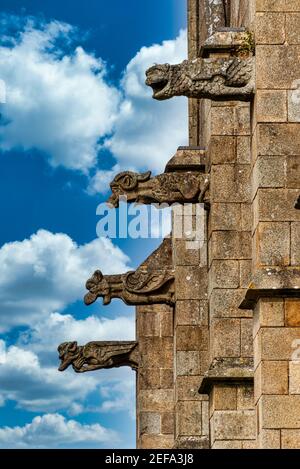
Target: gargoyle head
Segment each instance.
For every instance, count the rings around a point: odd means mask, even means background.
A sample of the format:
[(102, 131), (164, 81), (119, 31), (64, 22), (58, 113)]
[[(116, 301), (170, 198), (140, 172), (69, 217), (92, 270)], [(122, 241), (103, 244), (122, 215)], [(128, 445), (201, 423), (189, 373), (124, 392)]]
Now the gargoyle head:
[(86, 287), (89, 292), (85, 295), (84, 299), (85, 305), (89, 305), (95, 302), (99, 297), (103, 297), (103, 304), (106, 305), (111, 302), (111, 291), (110, 286), (108, 282), (105, 277), (100, 270), (97, 270), (90, 279), (86, 282)]
[(61, 361), (61, 363), (59, 367), (59, 371), (63, 371), (67, 369), (78, 357), (80, 353), (80, 349), (78, 346), (76, 341), (74, 342), (66, 342), (61, 344), (58, 348), (59, 358)]
[(138, 193), (139, 183), (145, 182), (149, 180), (151, 176), (151, 171), (141, 174), (129, 171), (125, 171), (118, 174), (111, 183), (110, 185), (112, 192), (112, 196), (108, 199), (107, 203), (112, 205), (116, 209), (119, 205), (119, 198), (122, 196), (126, 196), (128, 202), (138, 201)]
[(155, 65), (149, 68), (146, 72), (146, 85), (151, 86), (153, 93), (153, 98), (162, 101), (165, 99), (169, 99), (178, 94), (180, 94), (180, 84), (182, 76), (181, 65), (174, 65), (164, 64), (162, 65)]

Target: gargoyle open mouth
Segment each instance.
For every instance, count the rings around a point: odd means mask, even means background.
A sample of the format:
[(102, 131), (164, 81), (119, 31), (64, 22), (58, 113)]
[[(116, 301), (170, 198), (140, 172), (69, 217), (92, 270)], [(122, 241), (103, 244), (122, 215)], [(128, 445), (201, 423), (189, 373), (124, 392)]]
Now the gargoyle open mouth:
[(146, 81), (146, 84), (152, 88), (153, 92), (153, 98), (157, 99), (158, 100), (163, 100), (167, 98), (168, 97), (164, 94), (165, 88), (166, 88), (168, 84), (168, 80), (166, 79), (151, 79), (149, 76)]

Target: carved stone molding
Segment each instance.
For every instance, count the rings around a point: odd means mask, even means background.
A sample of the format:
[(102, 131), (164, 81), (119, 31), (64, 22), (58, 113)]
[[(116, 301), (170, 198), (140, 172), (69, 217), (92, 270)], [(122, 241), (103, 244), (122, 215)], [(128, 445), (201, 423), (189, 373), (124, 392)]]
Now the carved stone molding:
[(201, 381), (199, 391), (200, 394), (209, 394), (211, 389), (214, 384), (234, 384), (242, 382), (253, 382), (254, 376), (254, 366), (252, 358), (215, 358), (212, 363), (208, 371), (204, 375)]
[(110, 185), (112, 191), (112, 195), (107, 202), (117, 208), (119, 204), (119, 198), (126, 196), (127, 202), (135, 202), (145, 204), (158, 203), (160, 204), (165, 203), (169, 204), (176, 203), (194, 203), (198, 202), (201, 194), (206, 186), (208, 178), (208, 175), (192, 172), (176, 172), (161, 174), (157, 176), (151, 177), (151, 172), (142, 174), (126, 171), (117, 175)]
[(84, 301), (87, 306), (93, 303), (102, 296), (104, 305), (108, 305), (114, 297), (123, 300), (126, 305), (137, 305), (156, 304), (163, 303), (171, 305), (174, 303), (174, 271), (166, 269), (158, 271), (147, 271), (139, 270), (117, 275), (103, 275), (101, 271), (97, 270), (87, 282), (85, 287), (90, 291), (85, 296)]
[(90, 342), (83, 346), (78, 346), (76, 342), (66, 342), (59, 345), (58, 350), (61, 363), (58, 371), (65, 371), (71, 364), (75, 372), (80, 373), (102, 369), (107, 369), (116, 367), (127, 366), (131, 367), (134, 371), (138, 369), (139, 361), (138, 343), (134, 341), (103, 341), (99, 342)]
[[(229, 100), (250, 100), (255, 90), (255, 59), (253, 55), (252, 35), (244, 31), (225, 28), (221, 31), (215, 32), (202, 47), (201, 53), (204, 57), (184, 61), (180, 64), (173, 65), (167, 64), (161, 64), (153, 66), (146, 71), (146, 84), (153, 89), (153, 98), (159, 100), (169, 99), (175, 96), (184, 96), (198, 99), (205, 98), (218, 101)], [(210, 53), (218, 52), (218, 57), (211, 57)]]

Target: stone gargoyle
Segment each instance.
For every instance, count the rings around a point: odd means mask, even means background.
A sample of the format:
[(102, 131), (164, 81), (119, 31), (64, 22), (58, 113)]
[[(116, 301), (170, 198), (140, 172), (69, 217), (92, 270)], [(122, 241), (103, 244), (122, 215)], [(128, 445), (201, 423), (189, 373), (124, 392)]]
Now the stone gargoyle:
[(151, 171), (141, 174), (129, 171), (125, 171), (118, 174), (110, 184), (112, 194), (107, 202), (116, 208), (119, 206), (119, 197), (126, 197), (127, 202), (135, 202), (143, 204), (160, 203), (158, 204), (166, 203), (170, 204), (175, 203), (194, 203), (199, 202), (207, 181), (207, 175), (189, 171), (166, 173), (151, 177)]
[(295, 203), (295, 207), (296, 209), (300, 209), (300, 194), (296, 202)]
[(135, 370), (137, 370), (139, 362), (138, 343), (134, 341), (104, 341), (102, 342), (90, 342), (83, 346), (78, 346), (76, 342), (66, 342), (59, 345), (58, 350), (61, 363), (58, 371), (65, 371), (71, 364), (75, 372), (80, 373), (101, 369), (107, 369), (124, 366), (128, 366)]
[(118, 298), (123, 300), (126, 305), (141, 305), (165, 303), (171, 305), (174, 303), (174, 272), (170, 270), (152, 271), (147, 272), (139, 270), (117, 275), (103, 275), (101, 271), (97, 270), (87, 282), (85, 287), (90, 291), (85, 296), (84, 300), (86, 305), (94, 303), (99, 297), (103, 297), (103, 304), (108, 305), (113, 298)]
[(168, 64), (154, 65), (146, 71), (146, 84), (153, 89), (153, 98), (159, 100), (164, 100), (169, 99), (175, 96), (185, 96), (189, 98), (205, 98), (218, 101), (227, 100), (250, 100), (255, 91), (255, 60), (253, 56), (243, 58), (236, 56), (226, 58), (199, 58), (192, 60), (185, 60), (180, 64), (172, 65)]

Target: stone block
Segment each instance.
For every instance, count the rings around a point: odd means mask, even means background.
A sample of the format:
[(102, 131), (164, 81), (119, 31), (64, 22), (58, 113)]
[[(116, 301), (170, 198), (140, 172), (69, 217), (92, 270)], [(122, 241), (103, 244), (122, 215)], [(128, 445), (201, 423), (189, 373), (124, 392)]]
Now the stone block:
[(286, 163), (285, 159), (281, 156), (259, 156), (256, 161), (253, 170), (253, 196), (256, 193), (258, 188), (277, 188), (275, 187), (281, 188), (285, 186)]
[(281, 124), (271, 124), (268, 123), (264, 124), (258, 124), (257, 142), (258, 146), (258, 155), (283, 155), (291, 156), (300, 154), (300, 134), (299, 129), (300, 124), (295, 123)]
[(300, 337), (299, 332), (299, 328), (276, 328), (270, 327), (260, 329), (259, 333), (257, 333), (261, 335), (261, 356), (262, 360), (290, 360), (293, 352), (293, 342)]
[(230, 260), (213, 260), (210, 275), (210, 288), (220, 288), (224, 289), (231, 288), (236, 289), (234, 288), (239, 288), (239, 281), (240, 283), (239, 274), (239, 265), (238, 261)]
[(210, 153), (210, 163), (215, 164), (234, 163), (236, 160), (236, 141), (235, 137), (229, 136), (212, 136), (210, 142), (209, 155)]
[(212, 233), (211, 240), (211, 255), (212, 259), (251, 259), (251, 233), (246, 231), (245, 232), (229, 231), (217, 231)]
[(159, 314), (155, 312), (151, 311), (150, 312), (146, 311), (141, 312), (141, 313), (138, 318), (139, 324), (139, 337), (155, 337), (155, 336), (159, 337), (160, 331)]
[(299, 360), (297, 361), (291, 361), (289, 364), (289, 393), (292, 394), (300, 394), (300, 362)]
[(261, 430), (258, 436), (258, 449), (280, 449), (281, 445), (280, 434), (280, 430), (269, 430), (261, 429)]
[(291, 189), (279, 189), (259, 189), (256, 198), (256, 216), (259, 221), (281, 222), (285, 221), (289, 222), (296, 221), (300, 221), (300, 210), (295, 210), (294, 205), (299, 194), (299, 190)]
[(247, 440), (242, 442), (242, 447), (243, 451), (244, 449), (251, 450), (258, 449), (257, 446), (257, 440), (255, 439), (253, 440)]
[[(300, 300), (298, 299), (285, 299), (285, 325), (291, 327), (300, 327)], [(300, 331), (299, 329), (299, 333), (300, 335)]]
[(252, 261), (250, 260), (242, 260), (239, 262), (240, 266), (240, 286), (243, 288), (248, 288), (249, 285), (251, 281), (252, 273)]
[(251, 161), (251, 144), (250, 137), (248, 136), (238, 136), (237, 139), (237, 151), (236, 149), (237, 155), (237, 162), (240, 164), (249, 164)]
[(300, 429), (300, 395), (284, 395), (280, 396), (270, 395), (263, 395), (260, 400), (260, 408), (261, 412), (260, 414), (261, 424), (263, 428), (274, 429)]
[(161, 418), (159, 413), (151, 412), (140, 412), (139, 417), (139, 426), (140, 434), (160, 434), (161, 432)]
[(202, 401), (202, 435), (209, 436), (209, 405), (208, 401)]
[(279, 395), (288, 394), (288, 361), (262, 361), (255, 371), (255, 375), (254, 379), (255, 385), (255, 402), (257, 402), (261, 395), (266, 395), (270, 394), (275, 395)]
[(196, 351), (176, 351), (176, 369), (177, 375), (182, 376), (200, 375), (201, 371), (200, 370), (200, 352)]
[(241, 310), (239, 306), (244, 298), (245, 294), (245, 290), (239, 289), (234, 290), (230, 289), (216, 289), (212, 291), (210, 302), (210, 314), (211, 318), (215, 317), (224, 318), (224, 317), (231, 318), (252, 317), (253, 315), (252, 310)]
[(187, 249), (187, 241), (184, 239), (174, 239), (173, 244), (173, 255), (174, 265), (179, 266), (196, 266), (200, 264), (200, 253), (199, 249)]
[(211, 209), (210, 218), (211, 216), (211, 231), (222, 230), (229, 230), (233, 231), (234, 230), (239, 230), (241, 226), (241, 217), (240, 204), (236, 203), (214, 203)]
[(295, 81), (299, 79), (300, 58), (299, 47), (294, 45), (287, 46), (285, 45), (256, 45), (256, 66), (259, 71), (257, 78), (257, 89), (290, 89)]
[(244, 411), (240, 410), (238, 411), (215, 411), (213, 416), (214, 436), (215, 440), (251, 440), (255, 438), (256, 434), (256, 427), (255, 410), (248, 410)]
[(173, 337), (173, 312), (171, 308), (170, 311), (168, 311), (160, 312), (160, 336), (163, 337)]
[(298, 79), (293, 82), (291, 86), (291, 90), (288, 91), (288, 121), (291, 122), (300, 122), (300, 111), (299, 107), (300, 93), (300, 80)]
[(251, 233), (252, 227), (252, 208), (251, 204), (243, 203), (245, 204), (241, 204), (241, 230), (244, 231), (250, 231)]
[(210, 332), (210, 336), (211, 352), (213, 357), (239, 357), (241, 353), (241, 340), (240, 319), (213, 319), (211, 325)]
[(231, 441), (222, 440), (222, 441), (217, 440), (217, 441), (214, 442), (212, 446), (212, 449), (223, 449), (221, 450), (228, 449), (242, 449), (242, 441), (235, 440)]
[(142, 362), (142, 366), (146, 368), (161, 367), (163, 363), (163, 368), (171, 368), (173, 365), (173, 339), (170, 337), (160, 338), (154, 337), (152, 338), (148, 337), (139, 343), (140, 350)]
[(184, 301), (176, 301), (176, 325), (196, 325), (203, 326), (208, 325), (208, 302), (205, 300), (188, 300)]
[(212, 107), (211, 112), (211, 133), (213, 136), (230, 135), (230, 136), (235, 135), (235, 108), (232, 106), (220, 106), (216, 107)]
[(174, 393), (173, 389), (158, 389), (154, 390), (139, 390), (139, 406), (141, 412), (172, 412), (174, 408)]
[(300, 156), (290, 156), (286, 158), (287, 169), (286, 170), (286, 187), (289, 188), (293, 188), (298, 189), (300, 186)]
[(296, 222), (291, 224), (291, 265), (300, 265), (300, 222)]
[(296, 449), (300, 449), (300, 430), (282, 430), (281, 435), (281, 449), (291, 449), (295, 450)]
[(251, 118), (250, 117), (250, 107), (249, 103), (242, 103), (244, 104), (240, 103), (236, 106), (235, 111), (235, 135), (245, 135), (250, 136), (251, 132), (250, 127)]
[(290, 45), (293, 44), (300, 44), (300, 14), (298, 13), (290, 13), (286, 14), (286, 40)]
[(256, 248), (256, 263), (260, 265), (273, 266), (271, 265), (282, 266), (288, 266), (290, 263), (290, 224), (281, 222), (260, 222), (255, 234)]
[(210, 400), (210, 416), (217, 410), (237, 410), (237, 387), (234, 385), (214, 385), (213, 388)]
[(248, 319), (241, 319), (241, 356), (244, 357), (253, 357), (253, 322), (252, 318)]
[(160, 372), (159, 368), (151, 368), (141, 367), (139, 368), (138, 377), (139, 381), (138, 382), (138, 386), (140, 390), (143, 390), (156, 389), (160, 388)]
[(270, 12), (265, 13), (258, 13), (256, 16), (256, 26), (255, 37), (258, 44), (283, 44), (285, 40), (285, 15), (282, 13)]
[(160, 388), (163, 389), (169, 389), (173, 388), (174, 382), (174, 377), (173, 368), (171, 369), (165, 368), (161, 368), (160, 371)]
[(287, 7), (286, 4), (286, 0), (256, 0), (256, 11), (260, 12), (261, 11), (286, 11)]
[(251, 193), (250, 188), (250, 169), (249, 165), (239, 165), (241, 164), (233, 165), (228, 164), (224, 165), (216, 165), (212, 167), (211, 176), (213, 182), (211, 184), (211, 202), (234, 203), (242, 203), (249, 202)]
[(200, 401), (204, 400), (208, 401), (208, 396), (199, 394), (198, 392), (200, 380), (200, 376), (177, 376), (176, 383), (176, 401), (183, 400)]
[[(202, 331), (199, 326), (177, 326), (176, 331), (176, 350), (183, 351), (191, 351), (196, 350), (196, 351), (200, 350)], [(206, 340), (206, 348), (207, 346), (207, 338)], [(206, 332), (207, 335), (207, 327)]]
[(179, 436), (202, 435), (202, 407), (201, 402), (195, 401), (182, 401), (177, 404), (176, 409), (176, 437)]
[(254, 408), (254, 389), (253, 384), (249, 384), (245, 385), (241, 385), (237, 386), (237, 410), (253, 410)]
[(170, 434), (174, 435), (175, 425), (175, 417), (173, 412), (165, 412), (167, 413), (162, 413), (161, 418), (161, 433), (164, 434)]
[(142, 435), (139, 441), (139, 448), (144, 449), (172, 449), (174, 445), (174, 436), (172, 435)]
[(258, 331), (260, 327), (283, 327), (285, 319), (284, 318), (284, 303), (282, 299), (272, 299), (272, 300), (261, 298), (256, 307), (254, 315), (254, 337)]
[(175, 282), (176, 288), (176, 298), (179, 300), (188, 300), (192, 299), (194, 300), (207, 299), (207, 267), (200, 267), (178, 266), (176, 270)]

